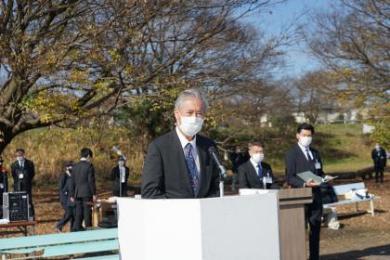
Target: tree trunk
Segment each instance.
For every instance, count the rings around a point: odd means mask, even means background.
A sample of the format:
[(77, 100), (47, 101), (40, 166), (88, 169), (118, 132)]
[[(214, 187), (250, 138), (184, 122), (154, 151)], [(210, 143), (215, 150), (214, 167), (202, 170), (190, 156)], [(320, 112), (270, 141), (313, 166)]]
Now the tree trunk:
[(0, 129), (0, 155), (1, 155), (7, 146), (12, 140), (13, 136), (11, 131), (3, 129)]

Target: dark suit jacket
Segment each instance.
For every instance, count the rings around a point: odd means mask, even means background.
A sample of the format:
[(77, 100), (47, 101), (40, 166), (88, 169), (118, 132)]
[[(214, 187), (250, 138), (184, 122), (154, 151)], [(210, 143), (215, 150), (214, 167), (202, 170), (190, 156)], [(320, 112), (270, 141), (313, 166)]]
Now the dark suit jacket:
[[(314, 157), (314, 162), (309, 162), (306, 158), (303, 152), (297, 144), (287, 152), (285, 159), (286, 169), (286, 178), (288, 184), (295, 188), (299, 188), (303, 187), (304, 181), (297, 176), (297, 174), (306, 171), (311, 171), (315, 174), (319, 176), (323, 176), (324, 174), (322, 167), (322, 161), (320, 155), (318, 151), (310, 147), (310, 150)], [(318, 161), (321, 165), (321, 169), (315, 169), (315, 161)]]
[(383, 171), (386, 166), (387, 162), (387, 156), (386, 151), (382, 148), (380, 148), (379, 152), (375, 149), (372, 150), (371, 155), (371, 156), (373, 160), (375, 169), (381, 170)]
[(62, 174), (61, 174), (59, 182), (59, 194), (61, 205), (64, 207), (69, 207), (74, 206), (74, 201), (73, 203), (70, 199), (71, 194), (73, 190), (73, 181), (71, 176), (69, 176), (65, 173), (64, 173)]
[[(300, 147), (296, 143), (287, 153), (285, 158), (286, 170), (286, 179), (288, 184), (295, 188), (302, 188), (305, 182), (297, 176), (297, 174), (306, 171), (311, 171), (315, 174), (319, 176), (324, 176), (324, 173), (322, 169), (322, 161), (320, 155), (318, 151), (310, 147), (310, 150), (314, 157), (314, 161), (308, 161)], [(316, 221), (320, 221), (322, 213), (322, 200), (321, 191), (320, 187), (312, 188), (313, 196), (313, 202), (311, 207), (313, 211), (317, 211), (316, 213), (312, 213)], [(315, 169), (315, 162), (318, 161), (321, 165), (320, 169)]]
[[(13, 177), (14, 183), (14, 191), (25, 191), (31, 194), (32, 190), (32, 182), (35, 175), (35, 167), (33, 162), (27, 159), (25, 159), (24, 163), (24, 167), (20, 167), (19, 163), (20, 162), (16, 161), (11, 165), (11, 172)], [(19, 177), (20, 174), (23, 174), (23, 178), (21, 180)]]
[[(6, 170), (0, 166), (0, 197), (2, 197), (2, 193), (4, 192), (8, 192), (8, 174)], [(3, 201), (1, 199), (0, 204), (1, 206), (3, 202)]]
[[(119, 184), (120, 186), (120, 172), (119, 167), (117, 164), (112, 170), (111, 175), (111, 179), (113, 182), (113, 193), (115, 194), (119, 194), (120, 189)], [(122, 183), (122, 192), (124, 192), (125, 193), (127, 189), (127, 183), (129, 176), (129, 168), (125, 166), (125, 183)]]
[(215, 145), (213, 141), (200, 135), (197, 135), (196, 143), (200, 164), (200, 185), (198, 194), (193, 194), (187, 170), (184, 153), (175, 129), (170, 132), (154, 140), (149, 146), (148, 152), (145, 161), (143, 171), (141, 191), (143, 198), (195, 198), (214, 197), (219, 195), (219, 188), (218, 184), (219, 178), (219, 174), (216, 165), (208, 153), (208, 148)]
[[(263, 187), (263, 180), (259, 178), (257, 174), (255, 169), (250, 160), (249, 160), (244, 163), (238, 168), (239, 180), (239, 187), (242, 188), (249, 188), (262, 189)], [(264, 162), (260, 162), (263, 170), (264, 177), (268, 173), (270, 177), (274, 180), (274, 178), (271, 167), (270, 165)], [(271, 184), (267, 184), (267, 188), (271, 188)]]
[(75, 189), (71, 191), (72, 197), (79, 198), (86, 198), (91, 197), (96, 194), (95, 172), (93, 166), (90, 162), (86, 161), (80, 161), (73, 166), (72, 171), (73, 188)]

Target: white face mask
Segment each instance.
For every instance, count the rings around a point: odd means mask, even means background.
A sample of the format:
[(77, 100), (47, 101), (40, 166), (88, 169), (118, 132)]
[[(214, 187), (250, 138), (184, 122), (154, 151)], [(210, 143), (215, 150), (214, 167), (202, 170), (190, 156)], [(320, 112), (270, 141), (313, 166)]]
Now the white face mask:
[(123, 161), (119, 161), (118, 164), (120, 166), (124, 166), (125, 164), (125, 162)]
[(18, 156), (16, 157), (17, 161), (23, 161), (24, 159), (24, 157), (22, 156)]
[(189, 136), (191, 137), (196, 135), (202, 128), (202, 127), (204, 120), (203, 118), (197, 117), (183, 117), (182, 115), (181, 120), (181, 122), (179, 126), (180, 130), (182, 131), (184, 135)]
[(300, 137), (299, 140), (299, 144), (300, 144), (305, 147), (309, 147), (312, 142), (312, 137), (308, 136), (303, 136), (305, 137)]
[(263, 161), (264, 159), (264, 154), (262, 153), (256, 153), (252, 155), (251, 156), (252, 160), (257, 164)]

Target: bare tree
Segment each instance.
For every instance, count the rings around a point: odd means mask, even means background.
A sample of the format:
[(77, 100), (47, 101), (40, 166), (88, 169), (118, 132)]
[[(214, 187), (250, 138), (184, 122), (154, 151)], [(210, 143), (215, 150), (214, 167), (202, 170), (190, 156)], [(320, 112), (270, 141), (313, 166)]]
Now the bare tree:
[(197, 1), (85, 0), (48, 0), (30, 1), (0, 1), (0, 154), (15, 136), (27, 130), (65, 122), (76, 122), (81, 119), (108, 113), (117, 107), (140, 101), (139, 96), (151, 100), (153, 108), (166, 105), (177, 90), (198, 82), (199, 75), (206, 75), (201, 70), (205, 59), (217, 61), (220, 56), (213, 54), (220, 37), (227, 41), (236, 35), (234, 28), (240, 16), (249, 11), (279, 2), (270, 0), (257, 1), (241, 0)]
[(356, 97), (361, 98), (374, 96), (388, 100), (390, 86), (388, 80), (390, 77), (390, 45), (389, 41), (390, 37), (390, 16), (389, 1), (385, 0), (359, 0), (353, 1), (339, 0), (331, 12), (323, 13), (314, 18), (315, 23), (314, 30), (310, 31), (306, 31), (305, 35), (311, 50), (328, 68), (332, 70), (334, 79), (345, 84), (333, 84), (337, 88), (341, 86), (341, 91), (351, 97)]

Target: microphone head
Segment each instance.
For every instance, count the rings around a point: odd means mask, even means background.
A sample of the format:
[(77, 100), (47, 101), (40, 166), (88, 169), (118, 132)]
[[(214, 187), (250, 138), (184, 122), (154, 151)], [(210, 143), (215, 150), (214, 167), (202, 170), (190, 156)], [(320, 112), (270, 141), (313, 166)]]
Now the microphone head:
[(208, 148), (208, 152), (211, 153), (217, 153), (215, 146), (211, 146)]

